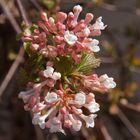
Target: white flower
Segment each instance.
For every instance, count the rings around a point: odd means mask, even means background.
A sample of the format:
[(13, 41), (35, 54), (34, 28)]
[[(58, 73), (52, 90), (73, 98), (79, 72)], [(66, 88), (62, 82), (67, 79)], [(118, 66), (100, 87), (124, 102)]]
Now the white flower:
[(55, 21), (53, 17), (51, 17), (49, 18), (49, 22), (51, 25), (55, 25)]
[(95, 39), (89, 38), (88, 42), (83, 43), (84, 46), (89, 48), (91, 51), (95, 52), (99, 52), (100, 50), (99, 45), (98, 47), (99, 41)]
[(75, 95), (74, 103), (78, 104), (79, 105), (84, 105), (86, 101), (86, 97), (84, 92), (80, 92)]
[(72, 123), (72, 126), (73, 130), (78, 131), (80, 131), (82, 124), (83, 123), (79, 120), (75, 119), (74, 118), (72, 114), (69, 114), (69, 118)]
[(89, 36), (90, 34), (90, 29), (87, 27), (83, 29), (83, 32), (85, 36)]
[(61, 78), (61, 74), (58, 72), (54, 72), (54, 68), (50, 66), (47, 66), (46, 70), (43, 71), (43, 75), (47, 78), (51, 78), (56, 81), (57, 80)]
[(38, 125), (37, 124), (41, 127), (40, 128), (44, 129), (45, 127), (45, 122), (46, 124), (45, 120), (48, 116), (48, 114), (46, 114), (42, 116), (40, 116), (40, 113), (36, 113), (35, 115), (34, 113), (34, 116), (32, 120), (32, 122), (34, 125)]
[(71, 31), (70, 33), (67, 29), (67, 31), (65, 31), (64, 36), (65, 41), (70, 45), (74, 45), (77, 40), (77, 36), (75, 36)]
[(43, 102), (45, 101), (41, 102), (40, 102), (35, 105), (32, 109), (33, 112), (37, 112), (45, 108), (46, 106), (47, 105)]
[(100, 110), (99, 107), (100, 107), (99, 104), (94, 101), (90, 102), (89, 104), (85, 104), (84, 107), (85, 107), (92, 113), (94, 113)]
[(83, 110), (82, 112), (82, 109), (79, 109), (73, 106), (72, 105), (72, 109), (74, 113), (78, 115), (81, 114), (82, 114)]
[(82, 7), (80, 5), (75, 5), (77, 6), (74, 6), (72, 15), (73, 13), (74, 15), (74, 17), (72, 21), (71, 20), (71, 24), (73, 25), (73, 27), (77, 25), (77, 21), (80, 13), (82, 11)]
[(76, 120), (76, 121), (72, 123), (72, 126), (73, 130), (78, 131), (80, 131), (82, 124), (83, 123), (79, 120)]
[(86, 122), (86, 126), (87, 128), (92, 127), (93, 128), (95, 124), (94, 121), (94, 120), (97, 115), (96, 114), (92, 114), (88, 116), (86, 116), (83, 114), (81, 114), (80, 117)]
[(51, 78), (55, 80), (55, 81), (61, 78), (61, 73), (57, 72), (54, 72)]
[(57, 108), (55, 107), (53, 107), (47, 111), (46, 114), (45, 114), (41, 116), (41, 115), (40, 111), (39, 113), (35, 113), (33, 117), (32, 122), (35, 126), (37, 123), (40, 127), (40, 128), (44, 129), (46, 125), (46, 122), (45, 121), (48, 116)]
[(38, 50), (40, 46), (38, 45), (40, 44), (32, 44), (32, 49), (34, 50)]
[(65, 132), (62, 128), (62, 122), (56, 117), (54, 118), (53, 118), (50, 126), (50, 130), (48, 130), (52, 133), (61, 132), (65, 134)]
[(54, 71), (54, 68), (50, 66), (47, 66), (46, 71), (45, 69), (43, 73), (46, 78), (51, 77)]
[(95, 102), (95, 95), (93, 93), (89, 93), (86, 97), (86, 103)]
[(58, 97), (56, 93), (54, 92), (48, 92), (47, 96), (45, 97), (45, 101), (49, 103), (52, 103), (58, 101)]
[(26, 103), (27, 103), (30, 98), (33, 94), (33, 90), (29, 90), (27, 91), (21, 91), (18, 96), (19, 98), (23, 99), (23, 102)]
[(108, 26), (103, 24), (105, 23), (102, 22), (102, 17), (99, 17), (93, 25), (92, 24), (93, 29), (98, 30), (103, 30)]
[(82, 11), (82, 7), (79, 5), (77, 5), (73, 7), (73, 11), (76, 12), (80, 13)]
[(99, 79), (102, 84), (107, 88), (112, 88), (116, 87), (116, 83), (115, 83), (113, 78), (112, 77), (108, 77), (108, 76), (109, 75), (105, 74), (101, 76), (100, 75)]

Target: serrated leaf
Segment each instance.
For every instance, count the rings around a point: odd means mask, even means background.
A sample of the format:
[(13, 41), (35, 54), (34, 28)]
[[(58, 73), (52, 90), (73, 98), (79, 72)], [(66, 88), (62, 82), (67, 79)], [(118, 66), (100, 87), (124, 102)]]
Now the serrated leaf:
[(56, 58), (54, 63), (55, 65), (56, 70), (61, 73), (62, 76), (64, 76), (71, 73), (73, 66), (73, 60), (68, 56), (60, 56), (62, 57), (58, 57)]
[(84, 74), (88, 74), (92, 72), (93, 70), (93, 68), (95, 68), (99, 66), (100, 64), (100, 59), (96, 59), (94, 55), (92, 53), (90, 54), (83, 54), (82, 59), (81, 57), (81, 61), (76, 67), (76, 71), (81, 72)]

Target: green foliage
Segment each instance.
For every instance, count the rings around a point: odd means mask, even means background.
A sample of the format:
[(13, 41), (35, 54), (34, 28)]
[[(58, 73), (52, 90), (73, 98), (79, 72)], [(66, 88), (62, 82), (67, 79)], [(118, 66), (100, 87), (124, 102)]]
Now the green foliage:
[(38, 25), (34, 24), (30, 27), (30, 31), (33, 33), (35, 29), (38, 29)]
[(62, 57), (57, 57), (55, 60), (54, 64), (57, 71), (61, 73), (62, 77), (63, 77), (71, 73), (73, 69), (74, 63), (74, 61), (68, 56), (60, 56)]
[(30, 57), (33, 52), (32, 52), (30, 48), (32, 44), (31, 42), (24, 42), (23, 46), (25, 51), (28, 55)]
[(81, 57), (81, 62), (77, 65), (76, 66), (76, 71), (80, 72), (86, 75), (91, 73), (92, 72), (94, 68), (98, 67), (100, 64), (100, 59), (96, 59), (94, 55), (95, 54), (89, 53), (91, 54), (83, 54), (82, 59)]
[(54, 8), (57, 2), (57, 0), (40, 0), (40, 1), (47, 9), (51, 9)]
[(20, 77), (19, 79), (22, 85), (23, 84), (27, 84), (29, 82), (39, 82), (40, 80), (39, 75), (38, 77), (38, 73), (40, 70), (44, 70), (45, 68), (46, 63), (46, 59), (41, 55), (37, 53), (32, 53), (32, 55), (29, 55), (31, 56), (27, 58), (25, 66), (20, 71), (19, 77)]

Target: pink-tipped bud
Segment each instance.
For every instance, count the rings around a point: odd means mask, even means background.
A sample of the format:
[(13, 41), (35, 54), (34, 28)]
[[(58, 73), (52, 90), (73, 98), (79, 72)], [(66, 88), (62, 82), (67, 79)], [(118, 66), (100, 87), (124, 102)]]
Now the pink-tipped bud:
[(63, 42), (64, 38), (60, 36), (55, 36), (54, 40), (55, 40), (56, 43), (61, 44)]
[(61, 114), (66, 114), (67, 111), (65, 107), (64, 107), (60, 109)]
[(57, 21), (63, 23), (67, 17), (67, 14), (63, 12), (58, 12), (57, 15)]
[(56, 93), (60, 96), (62, 97), (64, 95), (63, 91), (59, 90), (58, 89)]
[(43, 12), (41, 12), (41, 16), (42, 20), (47, 21), (48, 21), (47, 13)]
[(85, 19), (85, 23), (88, 24), (92, 21), (94, 17), (92, 13), (87, 13)]
[(79, 5), (75, 6), (74, 5), (73, 12), (76, 13), (76, 12), (79, 13), (82, 11), (82, 7)]
[(64, 127), (69, 128), (71, 128), (72, 124), (73, 123), (69, 120), (65, 120), (64, 123)]
[(39, 44), (32, 44), (32, 48), (31, 46), (32, 51), (37, 51), (39, 48)]

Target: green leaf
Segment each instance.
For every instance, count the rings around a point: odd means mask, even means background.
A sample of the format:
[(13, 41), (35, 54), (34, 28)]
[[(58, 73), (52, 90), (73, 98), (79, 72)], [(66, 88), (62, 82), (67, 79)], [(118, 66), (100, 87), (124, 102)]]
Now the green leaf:
[(44, 70), (46, 64), (46, 60), (45, 59), (42, 55), (36, 53), (32, 54), (28, 59), (27, 57), (26, 64), (23, 66), (25, 67), (20, 70), (20, 73), (18, 77), (20, 78), (18, 78), (21, 84), (24, 85), (28, 83), (29, 81), (32, 82), (39, 82), (40, 80), (40, 76), (39, 78), (38, 73), (40, 70)]
[(72, 59), (68, 56), (59, 56), (61, 57), (57, 57), (55, 60), (54, 64), (57, 71), (61, 73), (62, 76), (65, 76), (71, 73), (73, 68), (74, 63)]
[(81, 72), (84, 74), (88, 74), (92, 72), (93, 70), (93, 68), (95, 68), (99, 66), (100, 64), (100, 59), (96, 59), (94, 55), (95, 54), (89, 53), (91, 54), (83, 54), (82, 59), (81, 57), (81, 61), (76, 67), (76, 71)]
[(30, 27), (30, 31), (33, 33), (35, 29), (38, 29), (38, 25), (34, 24)]
[(30, 42), (24, 42), (23, 46), (24, 48), (24, 49), (28, 55), (30, 57), (32, 53), (31, 48), (30, 50), (32, 43)]

